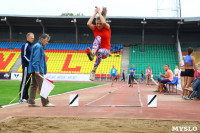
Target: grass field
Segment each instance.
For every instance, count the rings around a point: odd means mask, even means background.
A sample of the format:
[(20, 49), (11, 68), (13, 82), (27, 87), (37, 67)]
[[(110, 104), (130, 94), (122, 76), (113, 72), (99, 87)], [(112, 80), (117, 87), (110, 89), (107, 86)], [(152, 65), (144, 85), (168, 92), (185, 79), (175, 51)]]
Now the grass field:
[[(13, 99), (18, 95), (19, 91), (20, 83), (22, 82), (18, 81), (0, 81), (0, 104), (2, 105), (6, 105)], [(54, 82), (55, 87), (54, 90), (49, 94), (52, 95), (60, 94), (64, 93), (81, 89), (85, 88), (92, 87), (104, 84), (104, 83), (86, 82)], [(19, 98), (18, 98), (12, 103), (15, 103), (19, 101)], [(38, 98), (40, 97), (38, 93), (36, 96), (36, 98)]]

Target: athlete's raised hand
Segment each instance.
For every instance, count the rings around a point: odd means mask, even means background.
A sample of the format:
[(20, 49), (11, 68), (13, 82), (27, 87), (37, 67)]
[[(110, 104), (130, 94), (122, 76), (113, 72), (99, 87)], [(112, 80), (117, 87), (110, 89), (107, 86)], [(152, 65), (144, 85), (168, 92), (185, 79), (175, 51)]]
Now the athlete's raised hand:
[(98, 13), (102, 13), (100, 11), (100, 8), (97, 6), (95, 6), (96, 9), (94, 10)]

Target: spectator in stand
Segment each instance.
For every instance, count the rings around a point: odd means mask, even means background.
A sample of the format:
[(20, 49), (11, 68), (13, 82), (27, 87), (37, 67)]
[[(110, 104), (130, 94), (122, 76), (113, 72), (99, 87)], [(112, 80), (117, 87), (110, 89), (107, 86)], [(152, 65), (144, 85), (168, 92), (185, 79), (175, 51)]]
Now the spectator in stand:
[(150, 68), (150, 64), (146, 70), (146, 76), (147, 84), (148, 86), (151, 79), (152, 74), (152, 70)]
[[(182, 97), (183, 97), (185, 89), (183, 89), (185, 82), (185, 70), (184, 61), (183, 60), (179, 62), (179, 68), (181, 72), (180, 71), (181, 83), (182, 93)], [(184, 57), (183, 58), (184, 60)]]
[[(194, 78), (194, 70), (195, 70), (197, 74), (197, 68), (195, 64), (196, 64), (195, 61), (195, 57), (192, 56), (193, 50), (190, 46), (188, 49), (188, 54), (189, 55), (185, 56), (184, 60), (185, 70), (185, 76), (186, 80), (185, 78), (185, 83), (183, 87), (183, 89), (185, 89), (183, 97), (185, 100), (189, 100), (189, 98), (187, 94), (188, 94), (188, 91), (187, 91), (191, 85), (192, 82)], [(198, 78), (198, 75), (197, 76)]]
[(179, 70), (177, 65), (176, 64), (174, 71), (175, 76), (177, 77), (179, 74)]
[(164, 65), (164, 69), (166, 72), (164, 76), (161, 72), (160, 75), (161, 76), (164, 78), (159, 81), (158, 89), (157, 93), (158, 92), (161, 94), (163, 92), (163, 88), (164, 84), (169, 83), (167, 82), (172, 82), (173, 80), (173, 73), (169, 67), (169, 65), (167, 64)]

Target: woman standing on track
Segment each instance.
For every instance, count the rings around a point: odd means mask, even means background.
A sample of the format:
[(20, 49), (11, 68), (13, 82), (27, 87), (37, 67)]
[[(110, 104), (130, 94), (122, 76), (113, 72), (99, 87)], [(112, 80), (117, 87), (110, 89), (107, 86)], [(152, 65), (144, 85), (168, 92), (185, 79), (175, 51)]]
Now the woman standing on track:
[[(183, 97), (185, 90), (186, 89), (183, 89), (185, 82), (185, 70), (184, 61), (183, 60), (179, 62), (179, 68), (181, 72), (180, 74), (181, 80), (182, 96)], [(184, 57), (183, 58), (184, 60)]]
[[(185, 89), (183, 97), (184, 99), (188, 100), (189, 98), (187, 95), (188, 89), (191, 85), (192, 82), (194, 78), (194, 70), (195, 70), (197, 74), (197, 69), (195, 61), (195, 58), (191, 55), (193, 52), (193, 50), (190, 46), (188, 49), (188, 55), (186, 55), (184, 59), (185, 73), (185, 82), (183, 88), (184, 89)], [(198, 73), (197, 76), (198, 78)]]
[(114, 81), (117, 76), (117, 71), (114, 65), (113, 66), (110, 72), (110, 76), (112, 80), (112, 85), (111, 85), (113, 88)]
[[(90, 80), (94, 81), (95, 79), (95, 74), (96, 70), (100, 63), (102, 59), (104, 59), (108, 57), (110, 53), (110, 47), (111, 47), (110, 43), (111, 33), (110, 26), (107, 22), (106, 24), (106, 19), (107, 9), (105, 8), (103, 8), (102, 12), (100, 12), (100, 8), (96, 6), (95, 7), (95, 11), (92, 17), (88, 20), (87, 25), (93, 32), (95, 37), (95, 39), (93, 43), (92, 49), (91, 49), (88, 47), (86, 51), (88, 56), (91, 62), (93, 60), (95, 55), (97, 56), (94, 66), (94, 67), (90, 75)], [(92, 23), (94, 19), (97, 14), (100, 16), (96, 18), (96, 25), (93, 25)]]
[(147, 85), (149, 85), (149, 81), (151, 80), (152, 72), (151, 68), (150, 70), (150, 64), (146, 70), (146, 75)]

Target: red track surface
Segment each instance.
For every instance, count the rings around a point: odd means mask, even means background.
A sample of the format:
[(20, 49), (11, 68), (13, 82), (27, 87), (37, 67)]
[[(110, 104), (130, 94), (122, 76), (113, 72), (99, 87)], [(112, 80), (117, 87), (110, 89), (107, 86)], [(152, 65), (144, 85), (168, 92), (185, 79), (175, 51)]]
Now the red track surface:
[[(181, 99), (179, 95), (168, 95), (158, 94), (158, 107), (156, 108), (147, 108), (147, 95), (152, 94), (156, 94), (158, 93), (151, 92), (157, 87), (153, 86), (147, 86), (142, 84), (136, 85), (132, 88), (128, 87), (127, 83), (119, 82), (115, 84), (115, 87), (111, 87), (110, 84), (74, 92), (51, 97), (50, 98), (51, 103), (55, 104), (57, 106), (53, 108), (37, 107), (39, 108), (27, 107), (27, 104), (20, 104), (4, 108), (5, 109), (0, 109), (0, 121), (10, 116), (22, 116), (36, 117), (40, 116), (45, 117), (79, 117), (102, 118), (121, 118), (144, 119), (170, 120), (179, 120), (196, 121), (200, 121), (200, 102), (196, 101), (186, 101)], [(79, 94), (80, 107), (68, 107), (69, 101), (69, 94)], [(92, 105), (137, 105), (144, 105), (141, 107), (99, 107), (95, 106), (93, 107), (85, 105), (89, 103)], [(35, 101), (40, 104), (40, 100)], [(138, 95), (138, 90), (140, 91), (140, 95)], [(96, 100), (100, 98), (100, 100)]]

